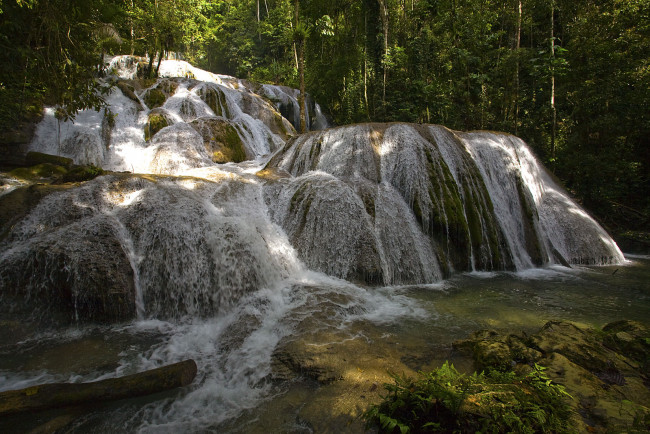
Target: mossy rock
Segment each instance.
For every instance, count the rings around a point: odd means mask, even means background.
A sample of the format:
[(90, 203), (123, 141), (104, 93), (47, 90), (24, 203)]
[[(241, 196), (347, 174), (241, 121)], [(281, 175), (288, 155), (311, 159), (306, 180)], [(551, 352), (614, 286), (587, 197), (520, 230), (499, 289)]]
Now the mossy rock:
[(226, 118), (231, 118), (231, 114), (228, 105), (227, 100), (223, 91), (217, 87), (207, 86), (200, 90), (199, 93), (200, 98), (210, 107), (214, 114), (218, 116), (222, 116)]
[(542, 353), (533, 348), (529, 348), (522, 337), (515, 335), (502, 335), (493, 330), (481, 330), (474, 333), (467, 339), (454, 342), (453, 345), (454, 349), (465, 355), (470, 356), (474, 359), (477, 370), (496, 369), (502, 371), (508, 371), (513, 369), (519, 364), (528, 364), (536, 362), (542, 357)]
[(606, 347), (630, 358), (640, 364), (642, 372), (647, 376), (650, 376), (650, 330), (638, 322), (625, 320), (611, 323), (603, 327), (604, 336), (603, 342)]
[(64, 168), (68, 168), (73, 165), (73, 160), (69, 158), (38, 152), (28, 152), (26, 155), (26, 160), (27, 164), (32, 165), (38, 165), (42, 163), (47, 163), (64, 167)]
[(66, 168), (59, 165), (48, 163), (42, 163), (34, 166), (17, 168), (11, 171), (10, 175), (16, 178), (31, 181), (37, 181), (45, 179), (58, 179), (65, 175), (68, 172)]
[(143, 96), (143, 100), (147, 106), (147, 107), (151, 109), (156, 108), (162, 106), (165, 102), (167, 98), (164, 92), (163, 92), (157, 88), (153, 88), (146, 91)]
[(145, 136), (145, 140), (149, 141), (157, 132), (171, 124), (170, 120), (160, 111), (153, 110), (149, 113), (148, 117), (148, 121), (146, 125), (144, 130)]
[(121, 92), (130, 99), (134, 101), (139, 102), (139, 101), (135, 93), (135, 88), (131, 85), (129, 84), (124, 81), (118, 81), (116, 85)]
[(88, 165), (86, 166), (75, 166), (64, 175), (61, 179), (62, 182), (81, 182), (90, 180), (95, 178), (105, 173), (102, 169), (93, 165)]
[(137, 104), (139, 110), (143, 109), (142, 108), (141, 103), (136, 94), (135, 93), (135, 87), (127, 82), (122, 80), (119, 80), (116, 85), (121, 92), (128, 98), (133, 101)]
[(469, 355), (474, 359), (476, 368), (487, 370), (494, 369), (504, 371), (514, 368), (518, 370), (530, 369), (535, 364), (545, 366), (551, 379), (565, 386), (571, 397), (571, 403), (574, 413), (572, 424), (576, 432), (646, 432), (650, 427), (650, 397), (648, 363), (650, 352), (650, 336), (647, 328), (638, 322), (620, 321), (606, 325), (601, 331), (577, 326), (569, 322), (550, 321), (537, 333), (530, 336), (506, 335), (493, 331), (478, 331), (468, 339), (454, 342), (454, 349), (462, 354)]
[(229, 120), (222, 118), (202, 118), (189, 123), (203, 138), (206, 149), (211, 156), (213, 161), (220, 164), (230, 162), (238, 163), (244, 161), (248, 158), (244, 144), (239, 135), (235, 126)]

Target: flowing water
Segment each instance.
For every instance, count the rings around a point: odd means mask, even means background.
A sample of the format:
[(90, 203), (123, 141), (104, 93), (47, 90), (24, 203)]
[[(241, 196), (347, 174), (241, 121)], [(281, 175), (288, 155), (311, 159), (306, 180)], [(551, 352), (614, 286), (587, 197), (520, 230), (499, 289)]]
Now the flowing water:
[[(8, 390), (46, 382), (88, 381), (124, 375), (191, 358), (198, 362), (198, 378), (186, 388), (150, 397), (97, 406), (75, 419), (73, 432), (264, 432), (361, 431), (360, 413), (377, 398), (389, 370), (411, 373), (440, 365), (447, 358), (470, 370), (471, 366), (451, 352), (451, 343), (482, 327), (529, 332), (556, 318), (594, 327), (622, 318), (648, 323), (650, 303), (650, 258), (625, 258), (608, 234), (557, 186), (520, 138), (487, 132), (459, 133), (436, 125), (366, 124), (295, 135), (295, 90), (251, 83), (202, 71), (176, 60), (161, 64), (162, 79), (130, 96), (117, 89), (111, 93), (107, 112), (80, 112), (75, 122), (59, 123), (49, 108), (30, 149), (70, 157), (78, 164), (95, 164), (113, 172), (79, 185), (27, 190), (8, 182), (0, 198), (31, 203), (20, 194), (41, 192), (22, 218), (12, 222), (0, 242), (0, 389)], [(214, 164), (211, 147), (223, 124), (236, 133), (249, 160), (241, 163)], [(0, 422), (2, 432), (23, 432), (59, 414), (53, 411), (31, 418), (17, 416)], [(137, 65), (124, 57), (112, 62), (117, 77), (133, 79)], [(169, 124), (145, 139), (152, 113), (161, 114)], [(166, 95), (161, 107), (146, 107), (148, 91)], [(311, 127), (327, 126), (318, 106), (314, 105)]]
[[(619, 266), (567, 268), (559, 266), (522, 272), (465, 273), (436, 284), (367, 289), (306, 270), (273, 286), (248, 294), (222, 314), (204, 318), (186, 317), (173, 321), (143, 320), (112, 326), (78, 326), (30, 331), (24, 320), (3, 320), (0, 365), (0, 383), (3, 390), (56, 381), (85, 381), (127, 374), (193, 357), (200, 371), (191, 387), (144, 399), (123, 401), (100, 407), (76, 420), (74, 432), (308, 432), (318, 423), (301, 414), (302, 406), (317, 399), (320, 405), (332, 406), (347, 393), (357, 406), (368, 402), (360, 397), (363, 391), (353, 390), (327, 400), (321, 396), (323, 387), (306, 378), (278, 379), (273, 375), (273, 354), (280, 340), (305, 339), (313, 345), (342, 346), (334, 355), (342, 366), (369, 372), (370, 381), (387, 381), (385, 370), (424, 369), (440, 365), (443, 360), (454, 357), (449, 344), (480, 328), (533, 332), (550, 319), (570, 320), (585, 326), (597, 326), (626, 317), (650, 325), (650, 258), (637, 257)], [(2, 427), (4, 432), (22, 432), (39, 420), (11, 420)], [(371, 375), (373, 369), (385, 371)], [(347, 374), (341, 383), (350, 382)], [(323, 410), (323, 418), (331, 414)]]

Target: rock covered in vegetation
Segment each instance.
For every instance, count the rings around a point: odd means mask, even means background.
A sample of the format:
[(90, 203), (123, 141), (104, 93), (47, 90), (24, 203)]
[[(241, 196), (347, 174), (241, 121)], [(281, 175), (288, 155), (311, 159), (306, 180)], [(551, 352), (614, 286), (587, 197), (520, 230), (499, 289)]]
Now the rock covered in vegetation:
[(147, 117), (147, 122), (144, 129), (145, 141), (150, 141), (153, 136), (159, 131), (163, 128), (173, 124), (175, 121), (173, 117), (170, 113), (165, 110), (161, 108), (157, 108), (150, 111)]
[(503, 335), (493, 331), (478, 331), (468, 339), (454, 343), (454, 348), (473, 357), (478, 369), (521, 370), (526, 371), (534, 363), (547, 367), (548, 374), (554, 381), (565, 386), (571, 397), (571, 405), (574, 410), (573, 423), (579, 432), (620, 432), (630, 430), (650, 430), (650, 330), (641, 324), (633, 321), (621, 321), (609, 324), (599, 331), (580, 327), (568, 322), (553, 321), (548, 323), (535, 335)]
[(31, 151), (26, 154), (25, 160), (28, 166), (29, 165), (35, 166), (41, 164), (51, 164), (67, 168), (73, 164), (73, 160), (65, 157), (38, 152)]
[(190, 125), (202, 136), (205, 147), (212, 159), (216, 163), (222, 163), (233, 162), (238, 163), (250, 158), (239, 135), (235, 124), (222, 117), (214, 118), (200, 118), (193, 121)]
[(153, 109), (162, 106), (169, 97), (172, 96), (178, 87), (178, 82), (175, 80), (165, 79), (160, 81), (142, 93), (142, 99), (149, 109)]

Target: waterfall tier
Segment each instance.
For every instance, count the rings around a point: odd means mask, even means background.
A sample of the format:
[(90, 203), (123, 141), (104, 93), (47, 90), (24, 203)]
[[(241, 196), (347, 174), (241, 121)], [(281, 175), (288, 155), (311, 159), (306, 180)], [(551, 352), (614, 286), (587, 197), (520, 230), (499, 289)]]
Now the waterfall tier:
[(290, 177), (267, 189), (267, 198), (273, 219), (281, 225), (307, 266), (345, 278), (364, 276), (366, 281), (378, 281), (385, 284), (421, 283), (438, 279), (459, 271), (523, 269), (550, 264), (605, 264), (623, 262), (623, 255), (605, 231), (590, 217), (552, 180), (522, 140), (510, 135), (481, 132), (457, 133), (440, 126), (399, 124), (364, 124), (337, 128), (297, 137), (289, 142), (271, 159), (265, 168), (288, 173)]

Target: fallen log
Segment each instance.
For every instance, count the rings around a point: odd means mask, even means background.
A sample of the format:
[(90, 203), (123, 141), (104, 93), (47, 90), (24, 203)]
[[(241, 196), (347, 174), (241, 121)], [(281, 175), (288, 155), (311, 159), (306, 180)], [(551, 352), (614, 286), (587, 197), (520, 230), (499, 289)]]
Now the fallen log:
[(38, 411), (48, 409), (93, 404), (101, 402), (137, 397), (156, 393), (190, 384), (196, 376), (197, 370), (196, 364), (192, 359), (127, 376), (86, 383), (53, 383), (34, 386), (23, 389), (0, 392), (0, 417), (7, 415), (30, 411)]

